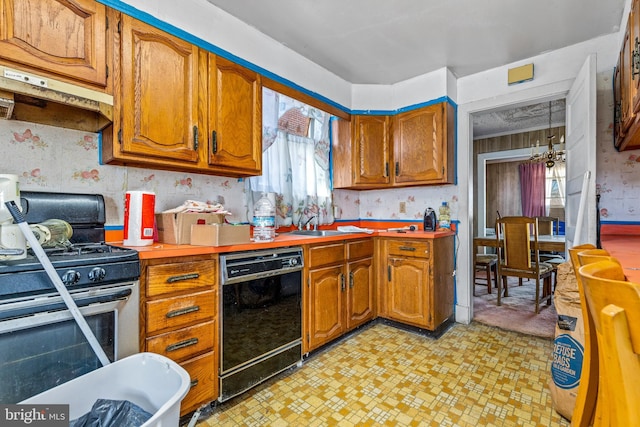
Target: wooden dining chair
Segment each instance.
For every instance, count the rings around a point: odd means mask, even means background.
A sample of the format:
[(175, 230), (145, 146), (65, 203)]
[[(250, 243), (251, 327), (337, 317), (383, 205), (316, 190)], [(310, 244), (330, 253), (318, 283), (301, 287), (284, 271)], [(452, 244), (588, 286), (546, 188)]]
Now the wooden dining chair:
[[(538, 224), (535, 218), (519, 216), (501, 217), (496, 222), (496, 232), (498, 260), (498, 286), (497, 305), (501, 306), (502, 288), (504, 288), (504, 296), (508, 298), (508, 286), (507, 277), (513, 277), (535, 279), (536, 284), (535, 299), (535, 314), (539, 313), (540, 298), (546, 298), (547, 305), (551, 305), (551, 276), (553, 268), (550, 264), (539, 262), (538, 233)], [(541, 294), (541, 280), (544, 285)]]
[[(560, 220), (558, 217), (544, 216), (535, 217), (538, 221), (538, 235), (541, 236), (545, 235), (554, 236), (552, 235), (559, 236), (559, 231)], [(555, 252), (541, 251), (540, 254), (540, 261), (551, 264), (553, 268), (554, 284), (554, 290), (557, 283), (557, 270), (558, 266), (566, 261), (564, 256)]]
[[(476, 296), (475, 289), (476, 285), (487, 285), (487, 294), (491, 294), (491, 290), (492, 272), (495, 285), (496, 290), (498, 286), (497, 267), (497, 262), (498, 258), (497, 255), (491, 254), (476, 254), (475, 258), (474, 273), (474, 286), (473, 295)], [(477, 282), (479, 269), (485, 273), (486, 282)]]
[[(598, 393), (598, 407), (602, 406), (602, 424), (614, 426), (636, 426), (640, 425), (640, 355), (640, 284), (626, 281), (621, 265), (614, 258), (589, 264), (580, 268), (579, 272), (584, 287), (587, 304), (595, 325), (599, 351), (600, 371), (598, 388), (603, 391)], [(600, 398), (606, 395), (606, 400), (601, 403)], [(600, 421), (596, 419), (594, 425)]]
[(547, 216), (538, 216), (534, 218), (538, 220), (539, 231), (538, 229), (539, 235), (559, 235), (559, 226), (560, 222), (559, 218), (555, 217)]

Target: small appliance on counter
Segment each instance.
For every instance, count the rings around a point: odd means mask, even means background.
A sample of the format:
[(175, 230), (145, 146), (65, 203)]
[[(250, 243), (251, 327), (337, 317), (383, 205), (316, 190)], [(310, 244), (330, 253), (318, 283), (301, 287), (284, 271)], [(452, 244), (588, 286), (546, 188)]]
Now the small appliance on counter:
[(438, 223), (435, 211), (431, 208), (430, 207), (425, 210), (424, 217), (423, 227), (423, 231), (436, 231), (436, 230)]
[(0, 261), (17, 260), (26, 258), (26, 241), (18, 225), (14, 223), (13, 218), (5, 205), (6, 202), (14, 201), (19, 204), (20, 198), (18, 175), (0, 174)]

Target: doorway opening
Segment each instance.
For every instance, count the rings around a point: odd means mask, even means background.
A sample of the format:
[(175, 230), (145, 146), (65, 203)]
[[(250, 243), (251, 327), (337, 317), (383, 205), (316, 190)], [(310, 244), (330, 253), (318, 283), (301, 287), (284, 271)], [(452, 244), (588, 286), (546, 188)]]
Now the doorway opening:
[[(473, 151), (474, 213), (473, 230), (474, 236), (492, 236), (495, 232), (495, 222), (498, 216), (522, 215), (522, 196), (520, 190), (519, 165), (530, 160), (534, 155), (544, 152), (550, 137), (554, 136), (557, 143), (565, 133), (565, 98), (559, 98), (551, 102), (547, 100), (528, 105), (478, 112), (471, 115), (473, 126)], [(475, 320), (488, 324), (519, 332), (547, 337), (554, 337), (556, 314), (553, 306), (543, 308), (541, 314), (535, 315), (532, 302), (535, 298), (535, 282), (524, 282), (520, 287), (517, 280), (509, 280), (511, 296), (503, 300), (503, 305), (498, 307), (495, 287), (490, 295), (487, 287), (474, 283), (473, 311)], [(564, 185), (564, 179), (559, 179), (559, 174), (564, 178), (564, 163), (546, 171), (548, 180), (545, 190), (547, 197), (546, 215), (555, 216), (564, 221), (564, 206), (558, 206), (558, 202), (563, 203), (564, 188), (559, 188), (559, 184)], [(528, 292), (531, 292), (531, 304), (527, 304)], [(484, 253), (491, 253), (494, 248), (485, 248)], [(480, 272), (477, 277), (485, 277)], [(476, 283), (486, 283), (479, 279)]]

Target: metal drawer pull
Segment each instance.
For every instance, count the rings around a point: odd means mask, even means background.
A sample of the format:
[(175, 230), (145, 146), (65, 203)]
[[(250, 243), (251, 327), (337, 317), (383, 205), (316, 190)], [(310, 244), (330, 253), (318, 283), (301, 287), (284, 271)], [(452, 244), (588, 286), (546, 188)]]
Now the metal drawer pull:
[(191, 380), (190, 387), (191, 388), (192, 388), (196, 386), (197, 386), (199, 381), (196, 379), (192, 381)]
[(199, 311), (201, 307), (197, 306), (190, 306), (192, 307), (188, 307), (172, 311), (167, 313), (166, 316), (167, 318), (171, 318)]
[(186, 280), (199, 278), (199, 273), (189, 273), (184, 275), (168, 277), (167, 282), (168, 283), (174, 283), (180, 281)]
[(399, 249), (405, 251), (416, 251), (416, 249), (415, 247), (401, 246), (400, 245)]
[(191, 338), (186, 340), (175, 343), (167, 346), (166, 349), (167, 352), (175, 351), (186, 347), (194, 345), (198, 343), (198, 338)]

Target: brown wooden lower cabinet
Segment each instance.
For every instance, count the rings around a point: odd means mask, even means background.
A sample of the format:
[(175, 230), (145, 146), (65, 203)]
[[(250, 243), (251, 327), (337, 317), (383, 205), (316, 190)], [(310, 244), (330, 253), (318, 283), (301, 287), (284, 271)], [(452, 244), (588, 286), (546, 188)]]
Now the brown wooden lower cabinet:
[(375, 317), (373, 247), (373, 239), (360, 240), (310, 246), (305, 248), (305, 285), (303, 291), (304, 308), (303, 313), (303, 349), (305, 353), (314, 350)]
[(140, 350), (161, 354), (179, 363), (191, 376), (191, 388), (181, 403), (181, 415), (192, 412), (201, 406), (218, 398), (218, 278), (217, 255), (204, 255), (145, 260), (141, 261), (141, 299), (140, 303), (141, 317)]
[(380, 265), (379, 270), (378, 303), (378, 316), (433, 331), (453, 315), (454, 291), (453, 275), (454, 269), (453, 235), (444, 238), (407, 240), (406, 238), (382, 238), (378, 240)]
[(181, 403), (181, 415), (187, 414), (196, 410), (205, 403), (215, 400), (218, 396), (217, 351), (211, 351), (202, 355), (193, 358), (181, 363), (181, 365), (189, 374), (191, 378), (191, 388)]

